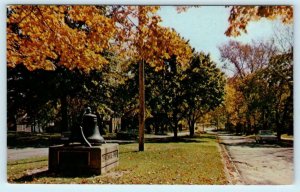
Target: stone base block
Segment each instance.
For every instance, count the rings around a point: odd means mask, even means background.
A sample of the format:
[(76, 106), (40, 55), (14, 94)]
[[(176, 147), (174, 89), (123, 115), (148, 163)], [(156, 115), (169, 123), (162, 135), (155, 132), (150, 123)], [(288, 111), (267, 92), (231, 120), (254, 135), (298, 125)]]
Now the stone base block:
[(67, 174), (74, 174), (72, 173), (81, 174), (101, 174), (106, 172), (112, 168), (118, 166), (119, 162), (119, 144), (103, 144), (100, 146), (94, 146), (90, 147), (82, 146), (53, 146), (49, 147), (49, 159), (48, 166), (50, 172), (57, 172)]

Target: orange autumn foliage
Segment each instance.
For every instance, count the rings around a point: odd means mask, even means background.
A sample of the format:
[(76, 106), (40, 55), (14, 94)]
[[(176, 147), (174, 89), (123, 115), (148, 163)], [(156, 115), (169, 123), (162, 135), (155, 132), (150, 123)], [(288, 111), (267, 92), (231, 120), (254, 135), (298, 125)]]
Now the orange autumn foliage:
[[(157, 14), (158, 6), (84, 6), (78, 5), (74, 6), (62, 5), (58, 6), (38, 5), (14, 5), (8, 7), (10, 13), (7, 18), (7, 66), (12, 67), (22, 63), (30, 70), (40, 69), (53, 70), (58, 66), (63, 66), (69, 69), (77, 68), (86, 72), (95, 69), (99, 69), (108, 62), (105, 57), (105, 51), (112, 51), (125, 58), (129, 58), (139, 60), (144, 60), (151, 65), (159, 69), (163, 66), (163, 61), (172, 55), (176, 55), (179, 63), (185, 66), (192, 54), (190, 46), (174, 30), (160, 26), (161, 19)], [(80, 27), (70, 27), (69, 21), (81, 24)]]
[(228, 36), (239, 36), (243, 32), (247, 33), (247, 29), (246, 28), (250, 21), (257, 21), (261, 19), (262, 18), (273, 20), (277, 18), (278, 18), (284, 23), (292, 23), (293, 21), (293, 6), (232, 6), (230, 11), (230, 15), (228, 19), (229, 23), (229, 26), (225, 33)]

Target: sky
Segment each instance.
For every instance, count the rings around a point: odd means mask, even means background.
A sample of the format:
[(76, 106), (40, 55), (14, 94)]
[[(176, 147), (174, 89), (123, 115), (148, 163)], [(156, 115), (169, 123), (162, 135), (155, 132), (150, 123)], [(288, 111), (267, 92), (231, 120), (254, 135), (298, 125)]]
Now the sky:
[(274, 22), (264, 19), (257, 22), (251, 22), (247, 27), (248, 33), (242, 35), (237, 38), (229, 37), (225, 36), (224, 32), (225, 32), (229, 25), (228, 20), (230, 8), (226, 8), (223, 6), (203, 6), (195, 8), (190, 8), (185, 12), (181, 13), (177, 13), (175, 6), (162, 6), (158, 14), (162, 17), (162, 21), (161, 25), (168, 27), (174, 28), (178, 33), (186, 39), (190, 39), (190, 45), (198, 51), (202, 51), (206, 53), (210, 53), (212, 59), (216, 62), (219, 67), (223, 64), (219, 61), (220, 55), (218, 47), (225, 43), (231, 39), (240, 41), (246, 43), (251, 43), (252, 40), (258, 40), (267, 39), (271, 37), (273, 33)]

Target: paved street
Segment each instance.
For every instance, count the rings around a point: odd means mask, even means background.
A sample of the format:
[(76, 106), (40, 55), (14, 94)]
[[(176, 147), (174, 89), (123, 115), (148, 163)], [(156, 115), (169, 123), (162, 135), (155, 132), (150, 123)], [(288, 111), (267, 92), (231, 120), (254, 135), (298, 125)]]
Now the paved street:
[(34, 157), (38, 157), (47, 156), (48, 154), (48, 148), (33, 148), (29, 147), (31, 148), (23, 148), (11, 149), (7, 149), (7, 161), (11, 161), (16, 160), (30, 158)]
[(230, 157), (233, 163), (237, 169), (241, 178), (242, 182), (245, 184), (255, 184), (253, 185), (261, 184), (265, 185), (274, 184), (292, 184), (294, 175), (293, 151), (293, 147), (282, 147), (276, 144), (257, 144), (254, 139), (241, 136), (237, 136), (228, 134), (219, 134), (220, 143), (224, 145), (227, 150)]

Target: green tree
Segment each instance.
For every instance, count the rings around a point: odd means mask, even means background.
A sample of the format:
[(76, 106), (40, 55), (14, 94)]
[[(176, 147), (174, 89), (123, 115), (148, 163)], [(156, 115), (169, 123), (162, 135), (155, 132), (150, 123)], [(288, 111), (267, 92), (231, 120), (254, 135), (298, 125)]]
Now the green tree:
[(178, 122), (183, 119), (184, 103), (184, 90), (182, 86), (183, 68), (178, 65), (175, 55), (171, 57), (171, 58), (165, 61), (164, 67), (161, 71), (156, 71), (152, 68), (146, 68), (146, 80), (147, 84), (146, 89), (146, 101), (147, 105), (150, 110), (152, 115), (154, 118), (156, 129), (157, 134), (159, 126), (161, 132), (168, 128), (173, 131), (174, 135), (174, 139), (177, 139), (178, 131)]
[(194, 136), (194, 126), (197, 120), (205, 114), (219, 106), (223, 101), (224, 97), (224, 93), (225, 79), (224, 75), (216, 65), (210, 58), (210, 56), (203, 53), (196, 53), (193, 58), (190, 65), (188, 67), (184, 72), (184, 77), (182, 81), (182, 87), (184, 90), (184, 101), (186, 104), (184, 115), (188, 122), (190, 132), (190, 136)]
[(268, 95), (268, 106), (272, 109), (268, 110), (271, 112), (271, 117), (273, 120), (272, 124), (277, 133), (278, 140), (280, 140), (282, 132), (286, 132), (291, 133), (293, 132), (293, 53), (288, 53), (286, 54), (276, 55), (271, 59), (269, 67), (265, 69), (262, 73), (262, 77), (266, 84), (265, 88)]

